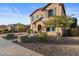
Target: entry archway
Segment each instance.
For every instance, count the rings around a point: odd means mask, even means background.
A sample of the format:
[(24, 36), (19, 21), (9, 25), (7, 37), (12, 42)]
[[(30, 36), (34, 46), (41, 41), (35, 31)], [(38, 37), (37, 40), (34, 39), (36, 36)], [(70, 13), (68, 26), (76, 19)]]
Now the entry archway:
[(38, 27), (38, 31), (42, 31), (42, 27), (39, 23)]

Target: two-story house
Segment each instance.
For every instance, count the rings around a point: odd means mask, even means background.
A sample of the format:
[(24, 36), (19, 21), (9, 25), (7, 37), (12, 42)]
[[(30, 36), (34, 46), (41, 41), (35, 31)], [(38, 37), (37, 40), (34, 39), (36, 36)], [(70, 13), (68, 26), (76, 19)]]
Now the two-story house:
[[(65, 8), (64, 9), (64, 4), (60, 3), (50, 3), (45, 6), (46, 7), (40, 8), (36, 10), (30, 15), (31, 23), (30, 27), (33, 31), (34, 32), (39, 32), (40, 31), (47, 32), (48, 35), (56, 35), (57, 33), (56, 34), (57, 29), (53, 27), (46, 28), (44, 22), (45, 21), (50, 20), (51, 17), (55, 16), (59, 16), (66, 15)], [(61, 28), (59, 28), (59, 31), (62, 35), (62, 31)]]

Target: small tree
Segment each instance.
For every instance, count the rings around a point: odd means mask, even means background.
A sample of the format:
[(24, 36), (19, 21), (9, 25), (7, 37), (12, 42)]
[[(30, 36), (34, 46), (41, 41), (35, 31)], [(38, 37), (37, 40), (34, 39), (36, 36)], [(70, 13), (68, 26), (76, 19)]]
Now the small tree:
[(15, 27), (16, 31), (19, 32), (20, 32), (23, 27), (24, 29), (24, 24), (18, 23), (17, 23)]
[[(45, 26), (48, 27), (60, 27), (65, 29), (70, 27), (70, 25), (74, 23), (74, 19), (67, 16), (54, 16), (51, 18), (49, 19), (51, 20), (45, 21)], [(58, 30), (57, 33), (58, 35)]]
[(45, 21), (45, 26), (48, 27), (61, 27), (65, 28), (70, 27), (70, 25), (74, 23), (74, 19), (67, 16), (55, 16), (51, 18), (49, 19), (51, 20)]

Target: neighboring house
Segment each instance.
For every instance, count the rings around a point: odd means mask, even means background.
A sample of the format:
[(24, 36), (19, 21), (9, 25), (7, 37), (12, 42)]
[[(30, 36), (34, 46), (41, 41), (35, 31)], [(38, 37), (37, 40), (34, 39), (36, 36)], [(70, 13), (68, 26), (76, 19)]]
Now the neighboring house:
[[(31, 21), (31, 25), (30, 28), (34, 31), (32, 32), (37, 32), (42, 31), (43, 32), (47, 32), (48, 35), (55, 35), (53, 36), (57, 35), (57, 28), (51, 27), (46, 28), (44, 22), (45, 21), (50, 20), (51, 17), (56, 16), (66, 16), (66, 14), (64, 4), (60, 3), (50, 3), (45, 6), (46, 7), (40, 8), (38, 9), (33, 12), (30, 16)], [(63, 34), (61, 33), (63, 33), (61, 28), (58, 28), (61, 35)]]
[(3, 34), (5, 30), (8, 30), (8, 27), (5, 25), (0, 25), (0, 35), (2, 32)]
[(22, 31), (26, 31), (27, 25), (21, 24), (22, 23), (18, 23), (16, 24), (11, 24), (7, 25), (9, 31), (13, 31), (17, 32)]
[(8, 29), (6, 25), (0, 25), (0, 29), (4, 29), (2, 30)]
[(9, 32), (11, 30), (15, 30), (15, 24), (9, 24), (11, 25), (7, 25)]
[(30, 29), (30, 25), (25, 25), (26, 31), (29, 29)]

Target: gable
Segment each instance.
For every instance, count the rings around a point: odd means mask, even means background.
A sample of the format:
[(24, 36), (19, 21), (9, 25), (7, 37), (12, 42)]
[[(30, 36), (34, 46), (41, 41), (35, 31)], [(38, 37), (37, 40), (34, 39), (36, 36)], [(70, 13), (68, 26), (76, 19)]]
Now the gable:
[(56, 9), (56, 15), (66, 15), (65, 8), (64, 9), (64, 4), (56, 3), (50, 3), (44, 7), (43, 10), (47, 10), (47, 11), (51, 9)]

